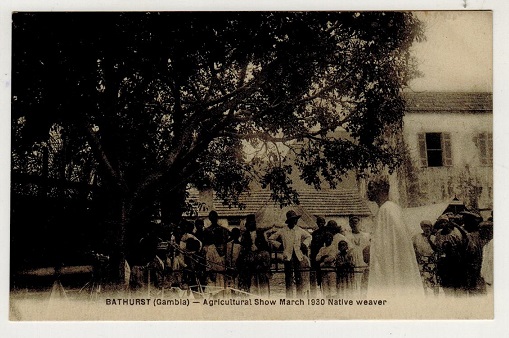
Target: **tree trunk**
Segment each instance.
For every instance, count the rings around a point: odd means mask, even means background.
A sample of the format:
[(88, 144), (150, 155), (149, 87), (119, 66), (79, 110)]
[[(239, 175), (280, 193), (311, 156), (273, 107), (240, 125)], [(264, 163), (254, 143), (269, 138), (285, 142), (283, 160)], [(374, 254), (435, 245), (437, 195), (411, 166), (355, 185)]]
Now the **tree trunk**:
[(186, 198), (186, 190), (185, 186), (180, 188), (176, 188), (168, 192), (162, 192), (160, 197), (161, 209), (161, 220), (163, 224), (178, 224), (182, 218), (182, 214), (185, 212)]
[(111, 246), (112, 249), (110, 253), (110, 273), (112, 286), (118, 291), (122, 291), (122, 289), (125, 285), (126, 275), (125, 263), (126, 259), (126, 247), (127, 249), (126, 234), (127, 226), (129, 222), (130, 203), (127, 198), (124, 197), (120, 199), (116, 219), (113, 223), (114, 231), (112, 231)]

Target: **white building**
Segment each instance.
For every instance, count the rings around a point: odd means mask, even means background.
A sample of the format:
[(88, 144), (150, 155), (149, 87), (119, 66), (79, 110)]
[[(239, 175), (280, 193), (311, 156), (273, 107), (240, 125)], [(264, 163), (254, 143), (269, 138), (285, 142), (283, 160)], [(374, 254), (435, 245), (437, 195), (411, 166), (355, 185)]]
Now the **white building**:
[(400, 185), (399, 190), (402, 206), (416, 206), (449, 201), (456, 197), (467, 205), (485, 212), (491, 211), (493, 204), (493, 126), (492, 93), (427, 92), (407, 94), (407, 111), (404, 117), (403, 138), (408, 150), (409, 159), (398, 172)]

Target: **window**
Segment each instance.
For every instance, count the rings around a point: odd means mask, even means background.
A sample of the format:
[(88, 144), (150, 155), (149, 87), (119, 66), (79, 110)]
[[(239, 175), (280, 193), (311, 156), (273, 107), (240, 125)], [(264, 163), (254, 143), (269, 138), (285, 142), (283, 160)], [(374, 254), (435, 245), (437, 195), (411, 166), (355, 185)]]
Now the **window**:
[(421, 167), (433, 167), (452, 166), (451, 139), (449, 133), (419, 133), (418, 138)]
[(491, 166), (493, 162), (493, 138), (491, 133), (480, 133), (477, 137), (476, 142), (477, 148), (478, 146), (479, 152), (480, 164), (483, 166)]

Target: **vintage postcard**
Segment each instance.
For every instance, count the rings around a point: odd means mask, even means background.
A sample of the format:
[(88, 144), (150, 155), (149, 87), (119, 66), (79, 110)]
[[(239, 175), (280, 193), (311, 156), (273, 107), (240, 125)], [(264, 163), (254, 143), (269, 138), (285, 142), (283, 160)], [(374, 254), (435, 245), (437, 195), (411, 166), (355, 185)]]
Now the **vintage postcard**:
[(493, 12), (489, 10), (437, 11), (347, 11), (158, 11), (62, 12), (16, 11), (12, 13), (9, 321), (135, 321), (411, 319), (494, 319), (494, 193), (493, 162)]

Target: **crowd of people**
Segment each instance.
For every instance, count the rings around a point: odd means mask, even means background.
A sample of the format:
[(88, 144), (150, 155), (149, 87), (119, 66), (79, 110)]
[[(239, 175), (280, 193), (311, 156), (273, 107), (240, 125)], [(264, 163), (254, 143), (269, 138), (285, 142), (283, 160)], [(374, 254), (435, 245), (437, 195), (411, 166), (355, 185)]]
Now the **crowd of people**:
[(297, 224), (301, 216), (292, 211), (287, 211), (285, 226), (281, 228), (261, 229), (257, 227), (255, 214), (247, 215), (243, 232), (238, 228), (227, 229), (218, 223), (218, 212), (211, 211), (208, 217), (210, 224), (207, 228), (203, 219), (198, 219), (193, 222), (184, 220), (177, 226), (167, 228), (152, 223), (147, 232), (134, 246), (128, 258), (130, 269), (130, 289), (134, 291), (144, 290), (149, 284), (155, 289), (186, 289), (197, 292), (229, 290), (241, 295), (255, 294), (268, 297), (270, 289), (271, 264), (282, 263), (284, 268), (286, 297), (317, 296), (317, 290), (321, 289), (326, 297), (334, 297), (338, 289), (343, 296), (354, 290), (360, 293), (361, 287), (366, 288), (366, 280), (369, 255), (369, 235), (358, 230), (359, 218), (355, 216), (350, 217), (351, 232), (347, 235), (344, 229), (333, 220), (327, 222), (321, 217), (317, 217), (317, 229), (311, 234)]
[(489, 217), (485, 222), (477, 212), (465, 210), (456, 214), (448, 212), (440, 216), (434, 224), (426, 219), (421, 222), (422, 233), (412, 236), (409, 228), (403, 219), (401, 208), (389, 199), (389, 183), (385, 180), (371, 181), (368, 187), (368, 198), (378, 204), (379, 208), (371, 240), (368, 294), (380, 294), (393, 296), (429, 294), (438, 295), (441, 289), (446, 296), (478, 295), (487, 293), (493, 284), (493, 216)]
[(270, 280), (273, 264), (283, 263), (286, 298), (320, 297), (329, 298), (338, 297), (361, 298), (376, 294), (393, 295), (406, 293), (438, 295), (441, 289), (447, 295), (474, 295), (486, 293), (493, 286), (493, 218), (484, 221), (480, 215), (471, 211), (464, 211), (458, 214), (447, 213), (439, 217), (435, 223), (425, 220), (421, 222), (422, 233), (412, 236), (408, 226), (403, 221), (401, 209), (388, 199), (388, 182), (375, 182), (368, 186), (368, 197), (379, 205), (373, 232), (369, 234), (360, 230), (360, 218), (354, 215), (349, 217), (349, 229), (345, 229), (332, 219), (327, 221), (322, 217), (316, 217), (316, 229), (310, 233), (299, 226), (300, 215), (291, 210), (287, 212), (284, 226), (263, 230), (258, 227), (254, 213), (246, 216), (244, 229), (235, 228), (229, 229), (220, 225), (217, 212), (211, 211), (208, 217), (210, 224), (207, 228), (203, 219), (185, 220), (169, 229), (154, 226), (137, 243), (128, 260), (131, 267), (129, 287), (133, 290), (140, 290), (150, 283), (156, 289), (175, 289), (219, 293), (229, 289), (230, 294), (270, 296)]
[(350, 216), (349, 220), (350, 232), (348, 232), (334, 220), (329, 220), (326, 224), (324, 218), (317, 216), (317, 223), (318, 229), (313, 232), (310, 249), (311, 271), (310, 286), (311, 296), (313, 297), (318, 293), (316, 292), (320, 287), (324, 298), (330, 298), (336, 296), (364, 296), (366, 289), (370, 242), (369, 234), (359, 230), (359, 217), (355, 216)]
[(485, 222), (479, 214), (469, 211), (464, 211), (457, 214), (447, 213), (440, 216), (433, 226), (430, 221), (425, 220), (421, 222), (422, 233), (414, 236), (413, 241), (417, 260), (425, 289), (428, 293), (438, 294), (440, 286), (446, 295), (476, 295), (488, 293), (493, 286), (493, 218), (489, 217)]
[(134, 246), (132, 250), (130, 288), (135, 291), (140, 290), (149, 285), (157, 289), (184, 289), (200, 293), (209, 291), (215, 293), (228, 289), (240, 295), (247, 295), (251, 293), (262, 295), (269, 295), (269, 277), (271, 260), (268, 241), (263, 231), (257, 229), (255, 215), (251, 214), (247, 216), (243, 233), (239, 228), (228, 229), (218, 223), (219, 218), (216, 211), (211, 211), (208, 217), (210, 224), (207, 228), (203, 219), (198, 219), (194, 221), (184, 220), (178, 225), (168, 227), (152, 224), (149, 230)]

